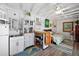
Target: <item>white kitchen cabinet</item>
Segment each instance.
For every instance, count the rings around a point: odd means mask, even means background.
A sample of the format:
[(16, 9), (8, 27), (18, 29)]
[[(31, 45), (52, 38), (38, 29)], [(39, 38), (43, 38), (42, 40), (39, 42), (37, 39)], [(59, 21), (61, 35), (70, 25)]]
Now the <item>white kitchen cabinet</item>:
[(24, 37), (19, 37), (18, 40), (18, 53), (24, 50)]
[(25, 34), (24, 35), (24, 48), (28, 47), (29, 45), (29, 33)]
[(18, 36), (16, 37), (11, 37), (10, 40), (10, 55), (14, 55), (24, 50), (24, 36)]
[(34, 45), (34, 31), (33, 33), (34, 29), (34, 20), (33, 19), (35, 18), (27, 16), (24, 18), (23, 25), (24, 37), (24, 48), (26, 48), (30, 46)]
[(0, 36), (0, 56), (8, 56), (9, 54), (9, 48), (8, 43), (9, 45), (9, 40), (8, 36)]
[(13, 38), (10, 38), (10, 55), (13, 55), (17, 53), (17, 39), (15, 37), (11, 37)]
[(34, 45), (34, 33), (26, 33), (28, 34), (24, 34), (24, 48), (26, 48), (30, 46)]
[(30, 45), (34, 45), (34, 33), (30, 33), (29, 36), (29, 43)]
[(10, 25), (6, 24), (6, 19), (0, 19), (0, 56), (8, 56), (9, 54), (9, 26)]

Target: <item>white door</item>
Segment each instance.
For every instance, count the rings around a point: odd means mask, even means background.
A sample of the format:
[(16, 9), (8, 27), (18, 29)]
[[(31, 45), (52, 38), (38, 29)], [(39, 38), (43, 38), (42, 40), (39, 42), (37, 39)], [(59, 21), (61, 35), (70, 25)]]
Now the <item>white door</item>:
[(9, 46), (9, 40), (8, 36), (0, 36), (0, 56), (5, 56), (9, 55), (9, 48), (8, 50)]
[(10, 38), (10, 55), (13, 55), (17, 53), (18, 46), (16, 45), (18, 45), (17, 40), (15, 37), (11, 37), (13, 38)]
[(24, 36), (20, 36), (22, 37), (18, 37), (18, 53), (23, 51), (24, 49)]

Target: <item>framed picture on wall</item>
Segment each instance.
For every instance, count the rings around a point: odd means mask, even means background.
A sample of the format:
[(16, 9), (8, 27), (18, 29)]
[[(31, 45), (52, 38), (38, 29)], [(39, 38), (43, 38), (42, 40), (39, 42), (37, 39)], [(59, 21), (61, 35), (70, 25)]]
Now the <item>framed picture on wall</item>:
[(64, 22), (63, 25), (63, 32), (69, 32), (73, 31), (73, 22)]
[(45, 27), (48, 28), (49, 28), (49, 19), (45, 19)]

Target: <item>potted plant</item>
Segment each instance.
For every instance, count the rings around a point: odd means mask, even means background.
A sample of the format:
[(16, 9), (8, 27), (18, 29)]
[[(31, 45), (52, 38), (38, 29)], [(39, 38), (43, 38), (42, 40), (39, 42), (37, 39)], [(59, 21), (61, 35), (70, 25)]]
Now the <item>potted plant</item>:
[(79, 24), (79, 20), (75, 21), (76, 24), (78, 25)]

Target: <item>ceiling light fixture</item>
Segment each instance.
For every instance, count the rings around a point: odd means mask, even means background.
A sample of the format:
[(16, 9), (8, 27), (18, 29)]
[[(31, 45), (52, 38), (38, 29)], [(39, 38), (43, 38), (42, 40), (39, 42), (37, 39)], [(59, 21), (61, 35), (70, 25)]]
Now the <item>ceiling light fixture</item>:
[(63, 14), (63, 10), (58, 6), (56, 9), (56, 12), (54, 13), (59, 14)]

